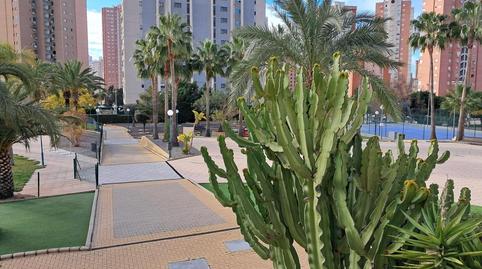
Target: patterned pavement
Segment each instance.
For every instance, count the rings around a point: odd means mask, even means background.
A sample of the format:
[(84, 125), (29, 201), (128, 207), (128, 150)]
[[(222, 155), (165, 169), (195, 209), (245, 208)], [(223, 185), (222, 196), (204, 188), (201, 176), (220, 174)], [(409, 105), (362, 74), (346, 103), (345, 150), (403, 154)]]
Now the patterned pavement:
[(179, 175), (167, 164), (164, 162), (159, 163), (141, 163), (129, 164), (107, 165), (101, 165), (99, 168), (99, 184), (108, 184), (132, 182), (173, 179), (180, 179)]

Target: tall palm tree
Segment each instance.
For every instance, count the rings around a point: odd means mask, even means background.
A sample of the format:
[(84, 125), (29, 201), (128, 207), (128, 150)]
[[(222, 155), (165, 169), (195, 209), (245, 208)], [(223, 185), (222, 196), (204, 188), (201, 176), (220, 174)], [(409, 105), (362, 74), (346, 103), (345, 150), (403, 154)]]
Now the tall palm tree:
[(65, 108), (71, 108), (70, 100), (71, 102), (75, 111), (77, 111), (80, 94), (83, 89), (87, 89), (90, 93), (102, 87), (103, 83), (103, 79), (96, 75), (94, 71), (89, 67), (84, 68), (79, 60), (71, 60), (62, 64), (58, 64), (55, 72), (53, 76), (53, 83), (62, 93), (65, 103)]
[(46, 135), (50, 136), (52, 144), (56, 143), (60, 136), (60, 127), (55, 115), (40, 106), (37, 98), (32, 94), (35, 88), (32, 73), (28, 65), (0, 61), (0, 199), (5, 199), (13, 196), (14, 188), (12, 168), (12, 163), (10, 151), (14, 143), (23, 143), (28, 147), (30, 140), (35, 138), (40, 135)]
[(414, 26), (416, 32), (410, 36), (410, 46), (415, 49), (420, 49), (423, 53), (426, 49), (429, 55), (430, 61), (429, 85), (431, 94), (430, 103), (431, 127), (431, 139), (437, 139), (436, 134), (435, 107), (434, 84), (433, 50), (437, 48), (443, 50), (447, 40), (448, 32), (448, 24), (445, 22), (448, 16), (437, 14), (434, 12), (422, 13), (417, 19), (412, 21), (412, 25)]
[[(225, 48), (228, 53), (228, 56), (226, 64), (225, 73), (226, 76), (230, 77), (233, 72), (239, 65), (239, 64), (244, 58), (246, 51), (246, 47), (243, 39), (236, 37), (235, 36), (231, 42), (226, 43)], [(240, 85), (239, 83), (235, 85), (230, 83), (229, 90), (229, 103), (230, 107), (236, 107), (236, 102), (239, 97), (249, 95), (251, 88), (249, 84), (244, 84)], [(242, 114), (239, 110), (238, 115), (238, 134), (242, 136), (243, 128), (243, 119)], [(234, 78), (230, 78), (230, 81), (235, 79)]]
[(193, 64), (195, 69), (200, 73), (204, 72), (205, 78), (205, 94), (204, 92), (206, 107), (206, 131), (205, 136), (209, 137), (211, 135), (210, 130), (210, 97), (211, 87), (214, 87), (214, 77), (217, 75), (223, 75), (227, 52), (222, 48), (218, 48), (218, 46), (210, 40), (204, 40), (197, 49), (197, 53), (193, 55)]
[(481, 43), (482, 39), (482, 15), (482, 3), (479, 1), (466, 1), (462, 8), (451, 10), (454, 18), (454, 23), (452, 26), (452, 34), (455, 39), (459, 40), (461, 44), (465, 47), (467, 52), (466, 57), (466, 64), (463, 82), (464, 88), (461, 96), (460, 105), (458, 125), (458, 129), (456, 137), (456, 141), (460, 141), (464, 139), (465, 117), (465, 106), (467, 94), (467, 88), (472, 87), (471, 78), (471, 62), (472, 50), (475, 43)]
[(189, 25), (183, 22), (181, 17), (177, 15), (160, 16), (159, 26), (160, 32), (164, 39), (167, 52), (169, 66), (170, 86), (172, 95), (171, 98), (171, 108), (174, 112), (172, 118), (172, 123), (170, 135), (170, 140), (172, 145), (176, 146), (178, 145), (177, 136), (177, 113), (175, 113), (177, 109), (177, 97), (178, 93), (177, 89), (176, 70), (175, 66), (177, 61), (184, 60), (187, 62), (191, 53), (192, 48), (191, 47), (192, 35), (189, 29)]
[(397, 68), (400, 64), (389, 59), (391, 44), (387, 43), (387, 34), (384, 28), (385, 19), (362, 13), (355, 15), (350, 11), (333, 5), (331, 0), (275, 0), (274, 9), (282, 24), (276, 27), (260, 26), (252, 26), (244, 27), (236, 32), (239, 37), (245, 39), (245, 43), (249, 45), (247, 54), (238, 71), (233, 74), (233, 84), (249, 79), (251, 66), (264, 66), (268, 59), (273, 56), (286, 63), (303, 67), (306, 73), (306, 83), (311, 84), (311, 68), (316, 64), (320, 65), (322, 69), (327, 72), (332, 64), (332, 55), (336, 52), (340, 52), (342, 56), (340, 68), (369, 77), (371, 85), (377, 98), (384, 106), (386, 111), (396, 118), (400, 118), (400, 111), (394, 95), (381, 79), (364, 67), (366, 63), (373, 64), (382, 68)]
[(145, 79), (150, 79), (152, 88), (152, 99), (152, 112), (153, 134), (153, 139), (159, 139), (158, 133), (159, 109), (158, 99), (159, 95), (158, 88), (158, 75), (160, 71), (161, 66), (163, 66), (154, 42), (149, 41), (149, 37), (147, 37), (146, 40), (142, 39), (136, 41), (136, 49), (133, 55), (134, 65), (136, 66), (138, 77)]

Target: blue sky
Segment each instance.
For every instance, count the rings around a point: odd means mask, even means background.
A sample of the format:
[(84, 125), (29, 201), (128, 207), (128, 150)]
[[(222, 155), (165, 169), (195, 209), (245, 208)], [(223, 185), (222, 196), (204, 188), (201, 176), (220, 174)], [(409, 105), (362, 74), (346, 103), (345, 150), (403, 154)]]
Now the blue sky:
[[(101, 11), (102, 7), (110, 7), (119, 4), (122, 0), (87, 0), (88, 17), (89, 47), (89, 53), (94, 59), (98, 59), (102, 54), (102, 24)], [(356, 5), (360, 11), (365, 11), (374, 12), (375, 7), (375, 3), (382, 0), (344, 0), (347, 5)], [(266, 0), (267, 4), (267, 15), (269, 23), (276, 23), (276, 19), (272, 10), (270, 7), (272, 4), (273, 0)], [(414, 18), (420, 14), (422, 5), (422, 0), (412, 0), (412, 5), (414, 8)], [(199, 0), (203, 2), (208, 0)], [(341, 0), (332, 0), (335, 1), (343, 1)]]

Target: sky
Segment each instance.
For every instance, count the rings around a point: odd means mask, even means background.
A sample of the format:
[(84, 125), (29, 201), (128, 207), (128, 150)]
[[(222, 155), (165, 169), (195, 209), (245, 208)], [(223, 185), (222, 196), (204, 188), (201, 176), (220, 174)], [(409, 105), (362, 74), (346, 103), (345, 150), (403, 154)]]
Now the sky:
[[(102, 18), (101, 11), (102, 7), (109, 7), (120, 4), (121, 0), (87, 0), (88, 33), (89, 47), (89, 54), (94, 59), (98, 59), (102, 54)], [(363, 11), (374, 12), (375, 8), (375, 4), (379, 0), (345, 0), (346, 5), (353, 5), (358, 7), (358, 10)], [(267, 4), (267, 8), (266, 12), (269, 24), (276, 24), (280, 20), (275, 15), (272, 6), (273, 0), (266, 0)], [(414, 7), (414, 17), (417, 17), (421, 13), (422, 0), (412, 0), (412, 4)], [(416, 55), (412, 60), (418, 58)]]

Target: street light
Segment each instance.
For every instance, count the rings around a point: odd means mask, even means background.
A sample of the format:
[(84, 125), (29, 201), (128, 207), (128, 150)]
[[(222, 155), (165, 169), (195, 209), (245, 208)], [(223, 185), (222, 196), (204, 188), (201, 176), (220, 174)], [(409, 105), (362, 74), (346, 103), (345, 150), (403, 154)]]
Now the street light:
[(98, 108), (96, 108), (96, 128), (98, 132), (99, 129), (99, 117), (100, 109)]
[(130, 121), (130, 108), (128, 108), (126, 109), (128, 116), (128, 124)]
[(169, 126), (170, 130), (169, 129), (170, 135), (168, 143), (168, 149), (169, 159), (171, 158), (172, 146), (172, 137), (171, 137), (173, 134), (172, 117), (174, 114), (173, 110), (169, 109), (167, 112), (167, 114), (169, 117), (169, 122), (170, 122)]
[[(379, 131), (380, 133), (380, 137), (382, 137), (382, 127), (385, 126), (385, 131), (384, 135), (386, 136), (386, 124), (385, 124), (383, 123), (384, 117), (384, 106), (382, 105), (380, 105), (381, 114), (380, 115), (380, 127)], [(386, 121), (384, 122), (386, 123)], [(385, 118), (386, 120), (386, 117)]]
[(374, 121), (375, 128), (374, 132), (376, 136), (377, 134), (377, 118), (379, 114), (379, 113), (378, 109), (376, 112), (375, 110), (375, 117), (374, 115), (375, 123)]

